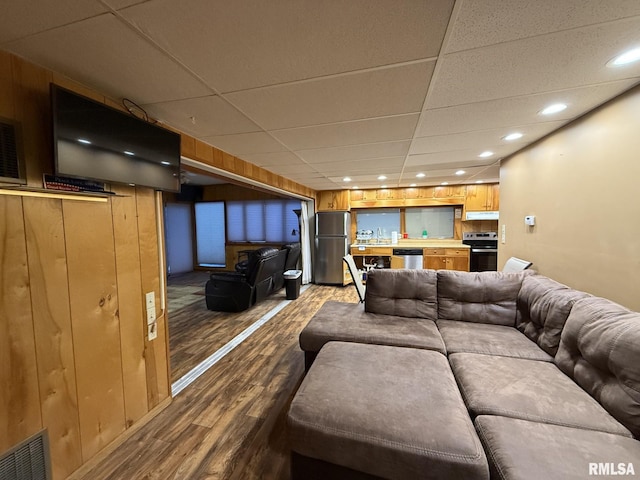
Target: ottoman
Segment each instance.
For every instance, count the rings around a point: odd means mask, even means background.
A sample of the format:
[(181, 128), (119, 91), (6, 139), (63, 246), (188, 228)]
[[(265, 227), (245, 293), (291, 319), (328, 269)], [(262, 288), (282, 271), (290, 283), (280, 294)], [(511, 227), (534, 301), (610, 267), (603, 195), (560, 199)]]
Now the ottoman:
[(433, 479), (489, 479), (489, 469), (483, 449), (468, 414), (445, 356), (435, 351), (388, 346), (338, 342), (330, 342), (322, 348), (292, 402), (288, 415), (292, 454), (292, 479), (338, 478)]

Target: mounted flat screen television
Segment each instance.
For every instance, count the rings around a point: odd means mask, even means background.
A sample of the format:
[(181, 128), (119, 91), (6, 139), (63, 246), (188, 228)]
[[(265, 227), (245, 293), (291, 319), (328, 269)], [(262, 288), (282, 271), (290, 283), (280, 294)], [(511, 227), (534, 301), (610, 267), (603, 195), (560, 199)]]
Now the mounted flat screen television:
[(56, 175), (110, 182), (139, 185), (161, 190), (175, 192), (180, 192), (180, 135), (55, 85), (51, 84), (55, 169)]

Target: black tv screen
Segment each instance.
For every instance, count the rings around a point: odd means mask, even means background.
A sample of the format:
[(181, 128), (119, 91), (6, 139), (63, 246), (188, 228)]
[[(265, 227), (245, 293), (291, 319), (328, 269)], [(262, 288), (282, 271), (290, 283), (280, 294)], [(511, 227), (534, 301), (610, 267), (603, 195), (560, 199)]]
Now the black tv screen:
[(138, 185), (166, 191), (180, 192), (180, 135), (55, 85), (51, 83), (55, 164), (56, 174), (63, 176)]

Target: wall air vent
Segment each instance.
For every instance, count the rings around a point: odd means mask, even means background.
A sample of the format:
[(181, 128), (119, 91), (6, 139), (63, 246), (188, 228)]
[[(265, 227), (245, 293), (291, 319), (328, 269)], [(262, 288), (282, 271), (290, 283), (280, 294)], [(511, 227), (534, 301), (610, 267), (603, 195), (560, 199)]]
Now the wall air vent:
[(48, 436), (46, 429), (42, 431), (15, 446), (0, 456), (0, 479), (5, 480), (51, 480), (52, 476), (51, 471)]
[(18, 125), (11, 121), (0, 118), (0, 182), (19, 183), (26, 183), (22, 166), (21, 161)]

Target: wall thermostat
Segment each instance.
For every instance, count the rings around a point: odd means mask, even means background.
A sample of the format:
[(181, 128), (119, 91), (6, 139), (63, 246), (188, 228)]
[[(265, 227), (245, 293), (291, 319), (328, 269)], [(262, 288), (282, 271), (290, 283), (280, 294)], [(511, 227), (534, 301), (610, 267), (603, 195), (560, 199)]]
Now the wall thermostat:
[(535, 216), (525, 216), (524, 221), (525, 221), (525, 225), (532, 226), (536, 225), (535, 224)]

